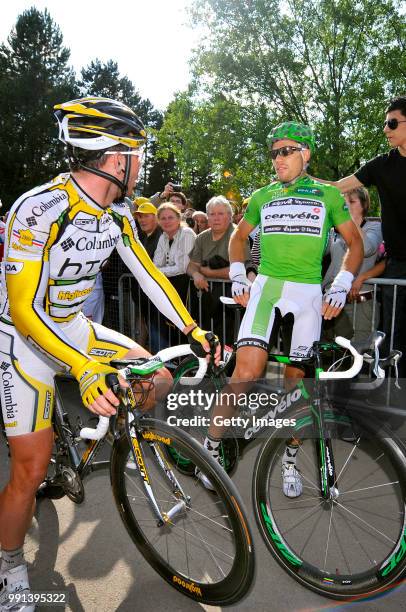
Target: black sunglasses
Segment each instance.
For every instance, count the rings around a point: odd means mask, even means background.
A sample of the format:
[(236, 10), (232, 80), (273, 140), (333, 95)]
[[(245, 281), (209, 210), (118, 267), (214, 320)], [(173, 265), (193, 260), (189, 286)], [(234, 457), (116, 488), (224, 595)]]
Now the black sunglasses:
[(400, 122), (401, 123), (406, 122), (406, 120), (402, 120), (400, 121), (396, 118), (391, 118), (391, 119), (384, 121), (384, 127), (388, 126), (387, 127), (391, 130), (393, 130), (397, 129), (397, 128)]
[(293, 154), (293, 153), (297, 151), (300, 151), (304, 148), (300, 147), (288, 146), (284, 146), (277, 149), (274, 149), (270, 151), (270, 155), (273, 160), (275, 160), (278, 156), (279, 155), (283, 157), (286, 157)]

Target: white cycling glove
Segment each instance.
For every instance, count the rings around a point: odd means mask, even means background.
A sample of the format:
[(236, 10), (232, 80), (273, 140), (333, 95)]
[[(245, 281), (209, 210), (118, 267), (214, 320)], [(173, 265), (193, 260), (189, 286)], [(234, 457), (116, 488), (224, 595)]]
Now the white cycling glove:
[(354, 277), (352, 273), (344, 270), (341, 270), (335, 277), (331, 286), (324, 295), (324, 302), (325, 302), (336, 308), (343, 308), (346, 302), (347, 295), (351, 289), (352, 284)]
[(252, 283), (247, 277), (245, 267), (242, 262), (234, 262), (230, 264), (229, 278), (232, 282), (232, 296), (234, 297), (241, 296), (245, 293), (249, 293)]

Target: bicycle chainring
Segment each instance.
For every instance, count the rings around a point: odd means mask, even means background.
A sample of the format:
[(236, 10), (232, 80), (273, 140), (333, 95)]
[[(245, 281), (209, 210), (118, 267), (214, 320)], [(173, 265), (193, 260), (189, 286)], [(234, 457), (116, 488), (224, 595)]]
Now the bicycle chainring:
[(58, 480), (64, 491), (67, 496), (75, 503), (79, 504), (83, 502), (85, 494), (82, 480), (75, 470), (74, 470), (69, 466), (61, 466), (59, 475)]

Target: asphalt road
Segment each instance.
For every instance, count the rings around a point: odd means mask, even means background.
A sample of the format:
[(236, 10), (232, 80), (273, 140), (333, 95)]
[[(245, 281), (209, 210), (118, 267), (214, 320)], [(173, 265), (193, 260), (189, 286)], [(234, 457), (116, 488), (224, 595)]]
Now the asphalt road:
[[(58, 591), (68, 593), (69, 602), (67, 609), (77, 612), (131, 612), (191, 611), (204, 609), (216, 611), (222, 609), (197, 604), (171, 588), (149, 566), (130, 540), (117, 512), (111, 491), (108, 470), (101, 470), (90, 475), (85, 481), (85, 501), (80, 505), (75, 505), (66, 497), (60, 500), (43, 500), (38, 503), (35, 517), (27, 538), (25, 547), (32, 589), (38, 591)], [(343, 610), (351, 607), (370, 612), (406, 610), (405, 592), (406, 583), (376, 600), (342, 605), (307, 590), (288, 576), (272, 558), (257, 529), (252, 511), (251, 490), (253, 468), (261, 440), (257, 441), (244, 452), (233, 478), (245, 502), (254, 536), (257, 569), (254, 585), (243, 601), (229, 609), (240, 611), (315, 612), (321, 610)], [(8, 470), (7, 447), (0, 435), (0, 487), (6, 482)], [(70, 414), (77, 414), (79, 399), (72, 387), (64, 388), (64, 397), (70, 394)], [(39, 607), (38, 610), (50, 611), (48, 607)], [(108, 446), (102, 451), (108, 458)]]
[[(54, 501), (44, 500), (38, 504), (34, 521), (26, 541), (26, 556), (29, 566), (32, 589), (40, 591), (56, 590), (69, 593), (69, 602), (67, 609), (77, 612), (109, 612), (117, 610), (121, 612), (136, 612), (187, 611), (202, 609), (217, 610), (221, 608), (205, 607), (193, 602), (168, 586), (147, 564), (129, 539), (116, 511), (109, 483), (108, 471), (100, 471), (90, 475), (85, 484), (86, 496), (83, 505), (76, 505), (66, 498)], [(320, 610), (341, 610), (351, 608), (369, 612), (406, 610), (405, 587), (401, 586), (377, 600), (342, 606), (331, 600), (319, 596), (305, 589), (287, 576), (271, 557), (256, 528), (251, 509), (251, 479), (257, 448), (253, 445), (245, 454), (234, 477), (248, 508), (255, 539), (257, 568), (254, 586), (246, 599), (230, 609), (238, 611), (265, 610), (313, 612)], [(1, 437), (0, 444), (0, 486), (6, 482), (8, 467), (6, 447)]]

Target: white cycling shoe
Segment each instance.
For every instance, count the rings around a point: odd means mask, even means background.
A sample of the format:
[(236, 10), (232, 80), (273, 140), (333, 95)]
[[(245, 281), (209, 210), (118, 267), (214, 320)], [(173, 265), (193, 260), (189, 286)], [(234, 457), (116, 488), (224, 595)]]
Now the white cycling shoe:
[(296, 467), (293, 463), (283, 463), (282, 466), (282, 473), (283, 491), (284, 495), (290, 498), (294, 498), (298, 497), (302, 494), (303, 488), (302, 479), (300, 474)]
[(27, 566), (25, 565), (20, 565), (7, 571), (0, 573), (0, 612), (34, 612), (35, 608), (35, 604), (25, 602), (16, 602), (12, 595), (20, 595), (19, 599), (21, 600), (21, 596), (29, 595), (31, 591), (29, 586), (27, 570)]

